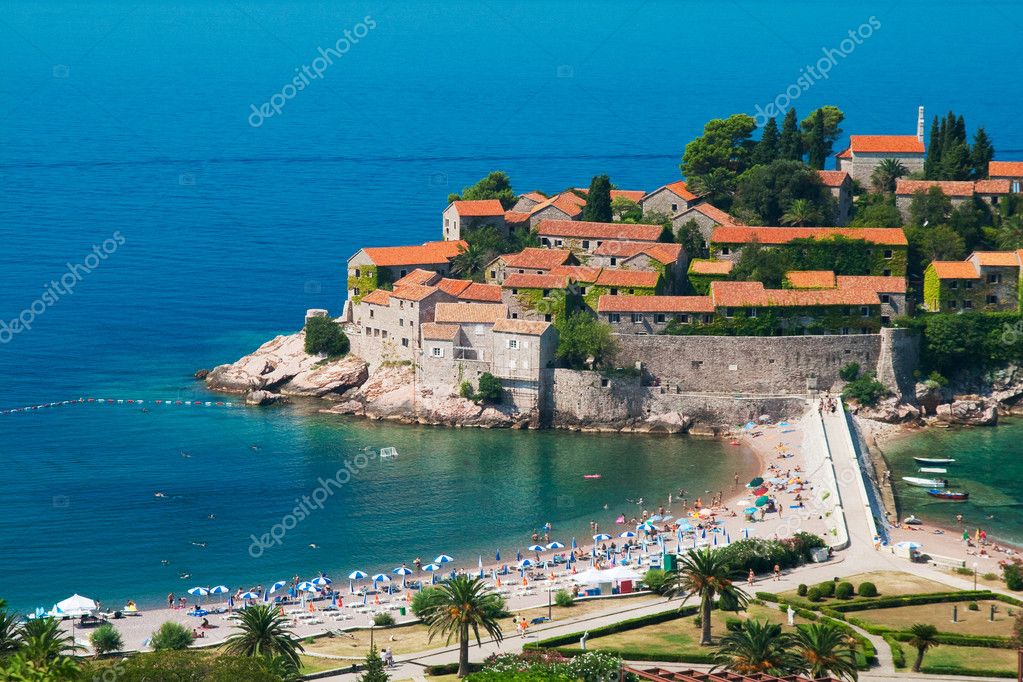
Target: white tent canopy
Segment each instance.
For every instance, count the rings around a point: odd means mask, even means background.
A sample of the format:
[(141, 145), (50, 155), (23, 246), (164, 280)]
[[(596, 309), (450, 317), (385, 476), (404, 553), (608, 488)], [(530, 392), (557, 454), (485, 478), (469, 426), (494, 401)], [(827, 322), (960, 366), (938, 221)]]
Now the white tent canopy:
[(596, 584), (602, 582), (610, 582), (624, 580), (637, 580), (642, 577), (642, 573), (628, 566), (619, 565), (611, 568), (602, 570), (591, 568), (572, 576), (573, 580), (578, 583), (588, 585)]
[(93, 611), (97, 609), (97, 604), (93, 600), (75, 593), (74, 595), (56, 604), (52, 615), (58, 616), (77, 617), (90, 614)]

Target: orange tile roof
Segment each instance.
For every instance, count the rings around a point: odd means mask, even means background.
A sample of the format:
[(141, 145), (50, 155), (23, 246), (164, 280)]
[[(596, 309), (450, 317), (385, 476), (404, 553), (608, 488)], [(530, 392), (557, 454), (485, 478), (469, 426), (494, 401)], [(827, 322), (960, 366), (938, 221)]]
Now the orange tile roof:
[(442, 278), (436, 285), (439, 289), (452, 296), (456, 297), (472, 284), (471, 280), (448, 278)]
[(671, 243), (659, 243), (649, 246), (642, 252), (665, 265), (676, 263), (681, 257), (683, 253), (683, 248), (681, 244)]
[(839, 289), (765, 289), (761, 282), (745, 282), (713, 281), (711, 285), (711, 297), (716, 307), (800, 307), (850, 305), (880, 305), (880, 300), (876, 292), (863, 288)]
[(768, 227), (726, 226), (722, 225), (714, 229), (711, 238), (711, 243), (726, 244), (747, 244), (755, 241), (767, 245), (785, 244), (799, 238), (827, 239), (833, 237), (843, 237), (849, 239), (861, 239), (874, 244), (904, 246), (908, 245), (905, 234), (901, 228), (869, 228), (805, 227)]
[(850, 135), (850, 148), (853, 153), (925, 153), (925, 145), (913, 135)]
[(853, 276), (839, 275), (836, 279), (837, 287), (842, 289), (863, 288), (879, 293), (907, 293), (907, 281), (905, 277), (887, 276)]
[(626, 295), (605, 295), (599, 296), (597, 310), (602, 313), (611, 312), (644, 312), (667, 313), (714, 313), (714, 306), (709, 296), (648, 296)]
[(832, 271), (791, 271), (784, 274), (792, 288), (801, 289), (815, 289), (834, 288), (836, 285), (835, 273)]
[(974, 183), (971, 181), (953, 181), (919, 180), (898, 179), (896, 185), (896, 195), (908, 195), (918, 191), (926, 191), (933, 187), (938, 187), (946, 196), (967, 197), (974, 195)]
[(427, 340), (438, 340), (453, 341), (457, 336), (459, 332), (459, 326), (455, 324), (441, 324), (430, 322), (421, 324), (422, 339)]
[(972, 260), (975, 258), (977, 263), (982, 266), (1005, 267), (1020, 267), (1020, 262), (1016, 251), (975, 251), (965, 260)]
[(660, 278), (660, 273), (651, 271), (627, 270), (603, 268), (596, 279), (595, 284), (599, 286), (628, 287), (655, 288)]
[(568, 280), (565, 275), (520, 273), (512, 273), (507, 275), (502, 285), (502, 289), (565, 289), (568, 285)]
[(666, 185), (658, 189), (666, 189), (687, 201), (693, 201), (699, 197), (691, 191), (689, 189), (685, 181), (677, 181)]
[(540, 221), (537, 229), (538, 235), (590, 239), (613, 239), (623, 241), (643, 241), (656, 242), (662, 233), (664, 228), (660, 225), (628, 224), (545, 219)]
[(933, 269), (939, 279), (980, 279), (980, 274), (972, 263), (968, 261), (932, 261), (929, 266)]
[(726, 275), (730, 274), (734, 266), (734, 262), (726, 260), (698, 259), (692, 259), (690, 263), (688, 271), (693, 274), (704, 275)]
[(828, 187), (841, 187), (850, 177), (849, 173), (845, 171), (835, 170), (817, 170), (818, 174), (823, 184)]
[(681, 212), (675, 216), (681, 215), (690, 211), (696, 211), (700, 213), (721, 225), (743, 225), (743, 223), (731, 215), (707, 202), (704, 202)]
[(578, 265), (576, 266), (559, 266), (551, 269), (549, 274), (568, 277), (577, 282), (590, 283), (595, 282), (601, 271), (602, 268)]
[(1023, 161), (989, 161), (988, 174), (993, 177), (1003, 176), (1016, 177), (1023, 177)]
[(521, 194), (520, 197), (529, 199), (538, 203), (541, 203), (547, 200), (549, 198), (536, 191), (532, 191)]
[(556, 195), (546, 200), (530, 209), (531, 215), (543, 210), (551, 206), (559, 209), (570, 216), (577, 216), (582, 213), (582, 209), (585, 204), (585, 200), (572, 192), (566, 192)]
[(361, 297), (361, 302), (377, 305), (388, 305), (390, 300), (391, 292), (384, 289), (376, 289)]
[(1011, 181), (1008, 179), (989, 179), (987, 180), (979, 180), (975, 182), (975, 192), (981, 194), (1009, 194), (1011, 190)]
[(509, 319), (497, 320), (494, 324), (493, 331), (501, 333), (512, 333), (533, 336), (540, 336), (545, 332), (552, 327), (551, 323), (543, 321), (532, 321), (520, 319)]
[(677, 262), (682, 253), (682, 245), (673, 243), (626, 242), (611, 240), (606, 240), (593, 251), (594, 255), (628, 259), (640, 254), (645, 254), (663, 264), (669, 264)]
[(368, 247), (361, 250), (376, 266), (395, 267), (405, 265), (426, 265), (445, 264), (469, 245), (463, 240), (456, 241), (439, 241), (427, 242), (422, 245), (384, 247)]
[(516, 224), (528, 222), (530, 216), (530, 212), (523, 212), (507, 211), (505, 214), (505, 222), (509, 224)]
[(507, 318), (508, 312), (508, 307), (502, 304), (470, 303), (456, 303), (445, 302), (436, 304), (435, 311), (435, 322), (442, 323), (492, 323), (499, 319)]
[(417, 284), (424, 285), (431, 284), (438, 275), (436, 272), (417, 268), (403, 277), (394, 282), (393, 286), (397, 287), (407, 284)]
[[(619, 198), (625, 198), (637, 203), (646, 195), (646, 192), (641, 190), (629, 190), (611, 189), (610, 194), (612, 200)], [(574, 188), (574, 191), (580, 192), (584, 195), (588, 195), (588, 188)]]
[(420, 301), (439, 291), (439, 288), (434, 286), (426, 286), (415, 284), (405, 284), (400, 286), (396, 286), (391, 293), (391, 297), (414, 301)]
[(463, 200), (455, 201), (451, 204), (455, 209), (458, 215), (466, 217), (490, 217), (504, 215), (505, 211), (499, 200), (492, 199), (490, 200)]
[(567, 249), (552, 249), (533, 247), (528, 247), (517, 253), (504, 255), (500, 257), (508, 267), (538, 270), (549, 270), (554, 267), (567, 263), (572, 257), (571, 251)]
[(501, 286), (494, 284), (486, 284), (473, 282), (458, 295), (459, 300), (493, 303), (501, 303)]

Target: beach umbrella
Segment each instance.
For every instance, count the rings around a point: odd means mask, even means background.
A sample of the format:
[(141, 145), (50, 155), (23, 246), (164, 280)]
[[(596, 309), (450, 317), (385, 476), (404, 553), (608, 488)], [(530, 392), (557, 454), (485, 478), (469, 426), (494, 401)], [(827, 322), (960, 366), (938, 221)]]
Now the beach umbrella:
[(364, 579), (368, 576), (366, 573), (360, 570), (356, 570), (351, 573), (347, 576), (351, 580), (359, 580)]
[(517, 564), (520, 569), (534, 566), (536, 562), (532, 560), (527, 558), (528, 559), (524, 559)]
[(277, 581), (269, 588), (269, 593), (272, 594), (278, 591), (287, 585), (286, 581)]
[(406, 567), (402, 566), (403, 567), (397, 567), (392, 570), (393, 574), (405, 576), (410, 575), (413, 573), (411, 570)]
[(707, 535), (706, 529), (705, 528), (701, 531), (700, 535), (701, 539), (706, 539)]
[(758, 496), (766, 494), (768, 492), (768, 488), (764, 487), (765, 486), (761, 486), (752, 491), (752, 495), (756, 495)]
[(299, 583), (296, 587), (297, 591), (308, 592), (313, 592), (317, 591), (317, 586), (311, 582), (306, 581)]
[(748, 507), (744, 509), (744, 513), (747, 514), (753, 514), (757, 511), (757, 507)]
[(571, 545), (572, 549), (576, 549), (577, 547), (577, 542), (576, 537), (573, 536), (571, 540)]
[(311, 581), (314, 585), (319, 586), (326, 586), (332, 583), (331, 579), (325, 576), (320, 576)]
[(441, 554), (434, 559), (434, 562), (440, 564), (448, 563), (453, 561), (453, 557), (445, 554)]
[(484, 577), (484, 571), (483, 566), (482, 555), (479, 555), (478, 560), (478, 565), (479, 577), (482, 578)]
[(240, 595), (240, 598), (245, 599), (258, 599), (261, 595), (257, 593), (250, 591), (246, 591)]
[(432, 572), (431, 581), (432, 584), (436, 583), (436, 576), (435, 572), (441, 569), (439, 564), (432, 563), (423, 567), (424, 571)]
[(501, 560), (500, 552), (498, 549), (495, 553), (495, 560), (496, 562), (500, 562)]
[(519, 550), (517, 550), (516, 555), (516, 561), (520, 561), (522, 558), (521, 551)]
[(747, 527), (743, 530), (745, 540), (749, 538), (749, 528)]
[(767, 504), (770, 500), (769, 496), (763, 495), (756, 499), (754, 503), (756, 507), (761, 507)]
[(209, 594), (225, 594), (230, 592), (229, 588), (223, 585), (219, 585), (211, 588), (210, 587)]
[(194, 587), (186, 591), (187, 593), (193, 596), (199, 596), (204, 597), (209, 594), (209, 590), (205, 588), (201, 587)]
[(764, 483), (764, 479), (761, 477), (756, 477), (751, 480), (747, 486), (748, 487), (752, 488), (760, 486)]
[(561, 549), (565, 547), (565, 545), (557, 541), (553, 541), (547, 545), (547, 549), (552, 550)]
[(527, 548), (529, 551), (540, 552), (544, 551), (545, 549), (543, 546), (539, 545), (532, 545)]
[(636, 537), (636, 533), (631, 531), (624, 531), (617, 536), (620, 538), (632, 538)]
[(599, 542), (608, 540), (612, 539), (610, 535), (601, 533), (603, 534), (598, 534), (593, 536), (594, 542)]
[(380, 573), (372, 576), (372, 580), (374, 583), (379, 582), (384, 582), (382, 583), (390, 582), (391, 578), (385, 574)]

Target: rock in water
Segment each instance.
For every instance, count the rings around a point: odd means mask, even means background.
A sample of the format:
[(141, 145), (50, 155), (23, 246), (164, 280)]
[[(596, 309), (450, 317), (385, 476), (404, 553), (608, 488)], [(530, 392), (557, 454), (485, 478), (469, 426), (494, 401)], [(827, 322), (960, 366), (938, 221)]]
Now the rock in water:
[(246, 394), (245, 399), (246, 404), (250, 405), (263, 406), (285, 402), (286, 400), (283, 395), (264, 390), (255, 390)]
[(193, 375), (194, 379), (203, 380), (209, 375), (210, 371), (209, 369), (203, 369), (198, 369)]

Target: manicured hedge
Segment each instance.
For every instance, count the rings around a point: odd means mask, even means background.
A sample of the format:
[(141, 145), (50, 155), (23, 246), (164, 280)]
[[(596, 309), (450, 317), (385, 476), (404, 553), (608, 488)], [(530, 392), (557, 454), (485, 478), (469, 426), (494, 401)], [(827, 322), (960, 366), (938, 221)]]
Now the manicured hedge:
[[(588, 630), (590, 639), (635, 629), (649, 625), (656, 624), (696, 614), (700, 608), (694, 605), (625, 620)], [(532, 643), (524, 644), (523, 649), (557, 648), (569, 644), (575, 644), (581, 639), (583, 631), (549, 638)]]
[(997, 670), (970, 669), (962, 668), (955, 666), (934, 666), (922, 665), (921, 672), (926, 674), (949, 675), (954, 675), (984, 677), (1017, 678), (1017, 674), (1015, 671)]
[[(458, 672), (459, 663), (442, 664), (426, 666), (424, 668), (425, 673), (430, 676), (438, 676), (454, 674)], [(469, 662), (469, 668), (470, 672), (477, 672), (482, 670), (483, 665), (480, 663)]]
[(838, 612), (845, 613), (857, 611), (939, 603), (947, 603), (988, 599), (996, 599), (996, 594), (986, 590), (964, 591), (885, 597), (867, 600), (858, 599), (842, 603), (829, 604), (829, 607)]
[(636, 661), (658, 661), (682, 663), (710, 664), (715, 663), (714, 653), (710, 652), (694, 652), (670, 654), (660, 653), (653, 653), (642, 650), (595, 647), (589, 647), (585, 652), (577, 648), (561, 647), (556, 647), (552, 649), (567, 657), (572, 657), (594, 651), (603, 651), (620, 656), (623, 660)]
[[(953, 645), (972, 647), (995, 648), (1005, 648), (1010, 649), (1015, 648), (1010, 638), (1004, 637), (938, 632), (936, 638), (939, 643)], [(913, 636), (907, 632), (894, 631), (888, 630), (891, 636), (901, 642), (906, 642)]]
[(886, 633), (883, 637), (884, 641), (888, 644), (891, 650), (894, 666), (898, 669), (903, 669), (907, 666), (905, 654), (905, 651), (900, 642), (891, 635)]

